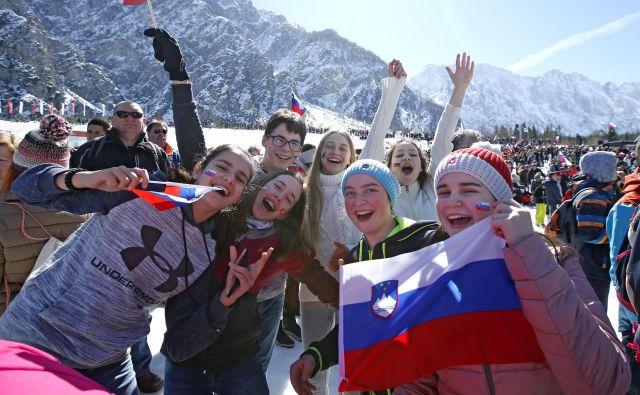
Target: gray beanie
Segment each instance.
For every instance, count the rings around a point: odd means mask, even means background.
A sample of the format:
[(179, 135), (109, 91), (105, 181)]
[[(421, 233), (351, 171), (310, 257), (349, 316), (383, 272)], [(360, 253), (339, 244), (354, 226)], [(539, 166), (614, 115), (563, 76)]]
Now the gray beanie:
[(613, 152), (601, 151), (593, 151), (595, 152), (590, 152), (581, 157), (579, 164), (581, 170), (584, 175), (589, 176), (599, 182), (611, 182), (616, 180), (616, 168), (617, 160), (616, 156)]

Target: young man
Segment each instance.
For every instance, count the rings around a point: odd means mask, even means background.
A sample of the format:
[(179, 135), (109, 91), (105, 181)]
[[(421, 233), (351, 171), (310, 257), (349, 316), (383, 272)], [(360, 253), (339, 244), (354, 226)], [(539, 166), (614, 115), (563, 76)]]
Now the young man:
[(104, 136), (111, 126), (107, 121), (101, 118), (94, 118), (89, 121), (87, 128), (87, 142), (78, 147), (71, 152), (70, 167), (73, 168), (78, 167), (80, 159), (90, 145), (87, 143), (96, 139)]

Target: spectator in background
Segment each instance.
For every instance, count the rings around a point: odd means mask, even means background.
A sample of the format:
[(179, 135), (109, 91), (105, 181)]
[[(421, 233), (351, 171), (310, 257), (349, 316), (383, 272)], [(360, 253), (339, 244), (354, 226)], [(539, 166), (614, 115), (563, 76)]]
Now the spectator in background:
[[(89, 142), (104, 136), (111, 126), (107, 121), (101, 118), (94, 118), (89, 121), (87, 128), (87, 142)], [(76, 148), (71, 151), (70, 167), (74, 168), (78, 167), (80, 159), (89, 145), (85, 143)]]
[(261, 153), (261, 152), (260, 148), (254, 145), (253, 145), (248, 148), (248, 153), (249, 153), (251, 157), (260, 157)]
[(178, 169), (181, 164), (179, 153), (171, 147), (167, 140), (168, 131), (169, 131), (167, 123), (161, 120), (152, 119), (146, 126), (147, 139), (161, 148), (166, 153), (171, 169)]
[(563, 195), (560, 183), (561, 178), (560, 173), (556, 171), (553, 171), (548, 173), (548, 180), (544, 182), (543, 186), (544, 185), (548, 210), (548, 214), (552, 214), (558, 207), (561, 204)]
[(474, 143), (482, 140), (482, 135), (478, 131), (471, 129), (464, 129), (455, 133), (452, 138), (451, 142), (453, 145), (453, 152), (460, 149), (469, 148)]

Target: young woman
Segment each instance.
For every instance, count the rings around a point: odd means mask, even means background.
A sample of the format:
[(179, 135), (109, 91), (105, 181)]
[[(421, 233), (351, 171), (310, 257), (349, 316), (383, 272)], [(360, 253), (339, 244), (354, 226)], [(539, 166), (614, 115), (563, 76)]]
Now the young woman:
[[(580, 268), (579, 257), (568, 247), (552, 243), (534, 232), (530, 212), (511, 199), (511, 177), (504, 159), (496, 153), (480, 148), (472, 148), (454, 152), (442, 161), (435, 174), (438, 195), (437, 210), (442, 226), (430, 235), (431, 243), (453, 235), (490, 216), (493, 233), (506, 239), (505, 261), (518, 293), (524, 314), (534, 331), (546, 360), (541, 363), (460, 366), (442, 369), (416, 382), (396, 388), (394, 394), (474, 393), (489, 388), (489, 393), (596, 393), (619, 394), (625, 393), (630, 383), (630, 374), (624, 355), (624, 350), (617, 338), (602, 307)], [(347, 209), (357, 215), (355, 224), (362, 229), (367, 241), (379, 242), (374, 249), (387, 245), (386, 251), (390, 250), (393, 233), (388, 231), (392, 224), (389, 220), (391, 216), (383, 200), (375, 199), (370, 203), (354, 194), (357, 205)], [(337, 361), (336, 341), (326, 338), (321, 342), (312, 346), (291, 368), (291, 380), (298, 393), (307, 395), (311, 389), (308, 379), (314, 371)], [(363, 180), (364, 192), (373, 197), (384, 183)], [(358, 249), (353, 251), (359, 260), (365, 257), (362, 250), (363, 241)], [(357, 192), (359, 184), (345, 177), (345, 182)]]
[[(49, 164), (37, 166), (27, 171), (13, 183), (13, 190), (23, 201), (40, 206), (65, 210), (76, 213), (96, 213), (56, 251), (34, 277), (29, 280), (0, 320), (0, 338), (29, 344), (49, 353), (117, 394), (137, 394), (136, 383), (127, 349), (150, 330), (143, 310), (183, 292), (210, 266), (215, 254), (215, 243), (210, 234), (214, 227), (214, 215), (227, 206), (238, 201), (253, 172), (248, 154), (237, 147), (225, 145), (209, 151), (206, 157), (195, 166), (192, 175), (197, 185), (217, 187), (192, 204), (165, 211), (159, 211), (126, 189), (148, 186), (147, 171), (120, 167), (91, 172)], [(224, 293), (212, 303), (212, 317), (225, 314), (227, 308), (252, 285), (259, 268), (252, 273), (231, 263), (233, 277), (239, 279), (241, 286), (231, 293)], [(268, 259), (269, 251), (259, 256), (259, 262)]]
[[(325, 303), (337, 304), (337, 282), (313, 258), (313, 251), (308, 250), (302, 235), (305, 200), (301, 176), (291, 171), (285, 170), (266, 175), (248, 186), (240, 202), (222, 212), (217, 223), (225, 223), (214, 231), (217, 244), (216, 263), (183, 294), (170, 300), (166, 305), (167, 331), (162, 351), (167, 358), (165, 365), (165, 393), (172, 394), (268, 394), (266, 378), (257, 354), (259, 349), (258, 336), (260, 329), (257, 300), (258, 291), (275, 275), (283, 271), (305, 284)], [(228, 262), (236, 262), (243, 265), (270, 248), (275, 250), (251, 289), (234, 303), (229, 312), (218, 321), (213, 321), (208, 310), (211, 303), (227, 286)]]
[[(398, 179), (402, 188), (397, 203), (394, 207), (394, 213), (401, 216), (415, 220), (437, 220), (435, 206), (436, 195), (433, 180), (434, 173), (441, 160), (454, 149), (451, 141), (457, 124), (466, 91), (472, 79), (475, 64), (467, 54), (457, 54), (455, 72), (448, 67), (446, 69), (454, 86), (450, 100), (439, 120), (431, 150), (429, 162), (418, 144), (414, 141), (409, 139), (403, 139), (392, 145), (386, 156), (386, 164)], [(384, 133), (377, 135), (370, 135), (369, 140), (384, 140)], [(370, 158), (384, 161), (384, 151)]]

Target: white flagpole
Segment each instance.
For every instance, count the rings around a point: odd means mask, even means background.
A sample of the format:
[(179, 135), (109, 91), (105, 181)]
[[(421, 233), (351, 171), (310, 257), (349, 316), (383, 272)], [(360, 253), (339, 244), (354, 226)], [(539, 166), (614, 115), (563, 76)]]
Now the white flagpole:
[(154, 10), (151, 4), (151, 0), (147, 0), (147, 3), (149, 11), (151, 16), (152, 26), (157, 29), (158, 29), (158, 25)]

